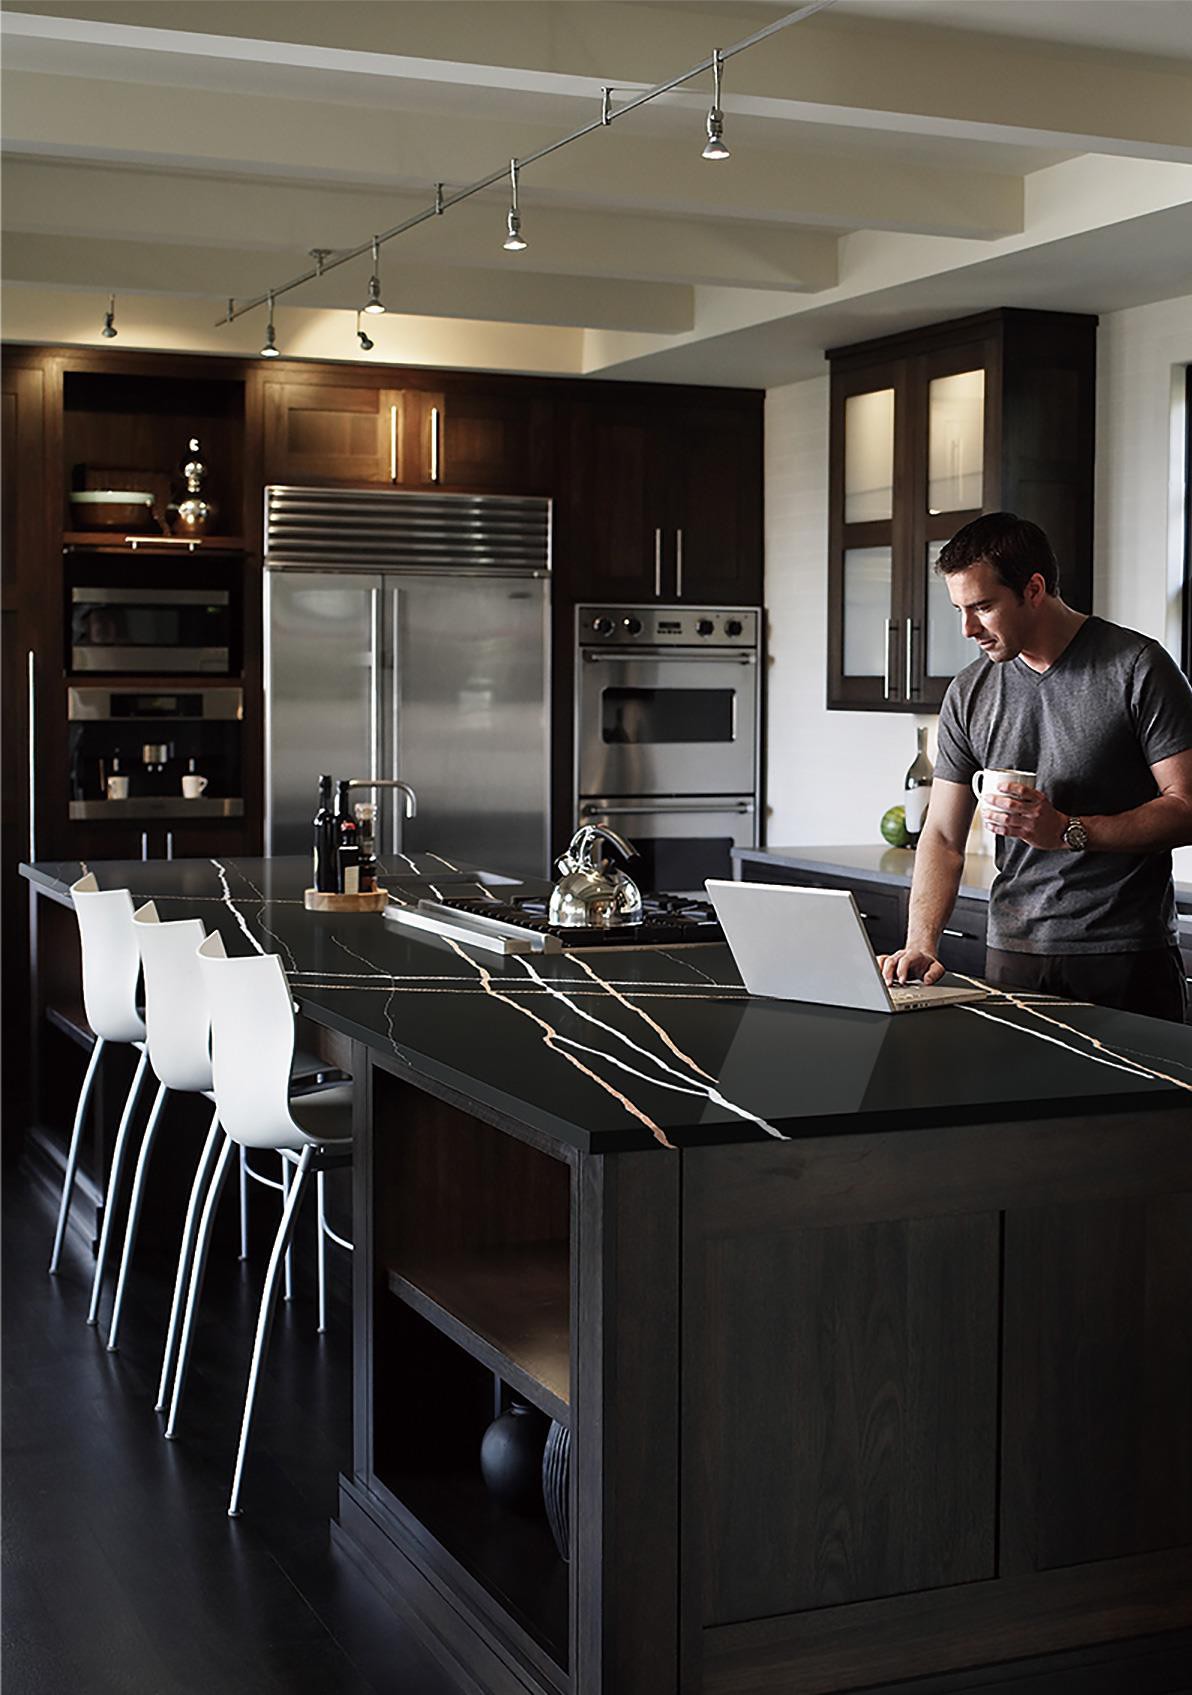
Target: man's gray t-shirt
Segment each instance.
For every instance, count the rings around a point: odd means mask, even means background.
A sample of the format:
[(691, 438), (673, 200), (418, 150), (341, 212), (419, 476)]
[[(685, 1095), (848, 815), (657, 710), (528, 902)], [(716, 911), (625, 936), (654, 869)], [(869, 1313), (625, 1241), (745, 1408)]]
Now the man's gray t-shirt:
[[(957, 676), (947, 691), (939, 722), (936, 777), (968, 786), (978, 768), (1036, 770), (1038, 787), (1061, 813), (1078, 817), (1123, 813), (1157, 797), (1152, 764), (1192, 748), (1192, 688), (1164, 649), (1152, 639), (1090, 616), (1047, 672), (1037, 673), (1020, 658), (996, 664), (982, 656)], [(990, 948), (1039, 955), (1127, 953), (1169, 945), (1178, 939), (1170, 852), (1132, 853), (1035, 849), (1014, 838), (996, 837), (997, 875), (991, 895), (987, 941)]]

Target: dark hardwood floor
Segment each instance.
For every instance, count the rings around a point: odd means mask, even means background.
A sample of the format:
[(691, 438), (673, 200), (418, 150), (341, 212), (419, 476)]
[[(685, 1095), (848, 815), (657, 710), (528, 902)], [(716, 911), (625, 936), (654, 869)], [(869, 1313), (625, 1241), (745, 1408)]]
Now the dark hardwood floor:
[[(179, 1441), (167, 1444), (153, 1406), (173, 1270), (164, 1251), (138, 1253), (117, 1355), (104, 1350), (110, 1294), (98, 1332), (84, 1324), (93, 1261), (72, 1231), (58, 1279), (46, 1274), (54, 1218), (46, 1198), (20, 1173), (8, 1174), (3, 1201), (3, 1686), (8, 1695), (307, 1695), (456, 1695), (456, 1690), (370, 1586), (328, 1547), (338, 1476), (350, 1453), (350, 1315), (345, 1300), (336, 1301), (325, 1338), (315, 1334), (309, 1220), (302, 1240), (296, 1300), (280, 1309), (240, 1520), (228, 1520), (226, 1506), (265, 1250), (263, 1239), (248, 1266), (239, 1265), (225, 1238), (213, 1251)], [(271, 1227), (270, 1199), (252, 1203), (264, 1229)], [(223, 1203), (234, 1214), (233, 1181)]]

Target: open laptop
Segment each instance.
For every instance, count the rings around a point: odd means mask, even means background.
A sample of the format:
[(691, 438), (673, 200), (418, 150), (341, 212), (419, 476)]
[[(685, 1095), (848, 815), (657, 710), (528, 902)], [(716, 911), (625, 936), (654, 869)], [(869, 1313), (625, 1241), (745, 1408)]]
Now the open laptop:
[(709, 879), (705, 886), (745, 985), (752, 995), (891, 1013), (984, 999), (985, 990), (921, 984), (887, 986), (851, 891)]

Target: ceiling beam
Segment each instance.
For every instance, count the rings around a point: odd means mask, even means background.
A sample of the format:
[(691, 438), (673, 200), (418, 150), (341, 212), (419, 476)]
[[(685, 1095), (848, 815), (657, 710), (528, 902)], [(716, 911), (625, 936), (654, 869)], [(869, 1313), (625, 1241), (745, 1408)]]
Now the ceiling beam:
[[(217, 172), (419, 190), (427, 205), (435, 180), (460, 187), (500, 169), (503, 160), (526, 157), (560, 133), (525, 120), (472, 119), (451, 114), (326, 105), (281, 98), (250, 101), (241, 95), (8, 71), (4, 78), (3, 124), (6, 148), (18, 154), (126, 162)], [(537, 199), (565, 204), (836, 229), (859, 227), (992, 240), (1022, 228), (1021, 177), (848, 154), (807, 153), (777, 124), (772, 148), (741, 147), (730, 161), (712, 165), (701, 158), (702, 127), (694, 121), (690, 140), (634, 133), (627, 127), (590, 135), (526, 170), (522, 185), (528, 210)]]
[[(775, 17), (774, 11), (734, 6), (713, 17), (707, 8), (578, 0), (559, 5), (537, 0), (407, 0), (386, 7), (346, 0), (329, 7), (276, 0), (205, 0), (197, 33), (195, 7), (172, 0), (67, 0), (6, 14), (6, 32), (32, 40), (251, 62), (271, 61), (279, 72), (309, 70), (355, 77), (363, 89), (371, 80), (406, 75), (489, 89), (581, 97), (594, 105), (604, 83), (635, 92), (672, 77)], [(1192, 67), (1187, 63), (901, 23), (889, 20), (821, 13), (749, 49), (726, 66), (724, 110), (921, 135), (944, 135), (1192, 162)], [(707, 88), (667, 98), (706, 104)]]
[[(15, 233), (212, 248), (217, 294), (245, 296), (292, 275), (312, 245), (343, 251), (422, 208), (423, 199), (295, 183), (194, 175), (182, 179), (167, 172), (21, 159), (9, 155), (3, 164), (5, 231)], [(479, 267), (516, 274), (537, 273), (662, 283), (812, 291), (835, 284), (837, 239), (826, 232), (792, 230), (780, 225), (572, 210), (550, 205), (526, 209), (525, 228), (531, 246), (517, 257), (502, 253), (503, 209), (478, 197), (411, 231), (385, 250), (384, 264), (402, 274), (408, 265)], [(339, 291), (360, 289), (368, 257), (325, 280)]]

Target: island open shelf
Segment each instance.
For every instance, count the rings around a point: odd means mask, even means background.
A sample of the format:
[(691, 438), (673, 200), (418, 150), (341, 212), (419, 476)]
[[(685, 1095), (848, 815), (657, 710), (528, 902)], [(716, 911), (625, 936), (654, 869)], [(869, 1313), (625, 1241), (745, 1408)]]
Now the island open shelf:
[(410, 1265), (388, 1268), (388, 1289), (499, 1376), (507, 1384), (558, 1423), (570, 1423), (569, 1309), (570, 1305), (569, 1252), (565, 1241), (488, 1248), (474, 1252), (423, 1258)]

